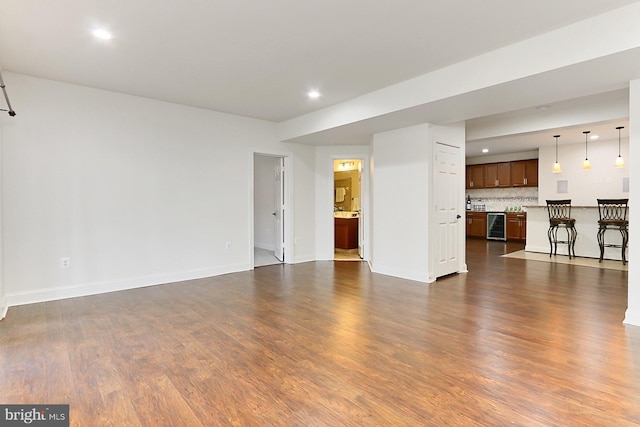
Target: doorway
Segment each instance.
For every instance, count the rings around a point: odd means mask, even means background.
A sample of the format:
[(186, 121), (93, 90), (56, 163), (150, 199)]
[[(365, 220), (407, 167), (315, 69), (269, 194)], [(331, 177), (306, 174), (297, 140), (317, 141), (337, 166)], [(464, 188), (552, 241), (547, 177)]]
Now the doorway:
[(284, 226), (287, 219), (284, 204), (284, 181), (285, 176), (284, 157), (254, 153), (254, 201), (253, 205), (254, 209), (254, 267), (279, 264), (283, 263), (285, 254), (284, 237)]
[(364, 212), (362, 208), (362, 197), (364, 193), (364, 183), (362, 177), (362, 159), (335, 159), (333, 167), (334, 175), (334, 190), (333, 194), (334, 208), (334, 261), (362, 261), (364, 248)]

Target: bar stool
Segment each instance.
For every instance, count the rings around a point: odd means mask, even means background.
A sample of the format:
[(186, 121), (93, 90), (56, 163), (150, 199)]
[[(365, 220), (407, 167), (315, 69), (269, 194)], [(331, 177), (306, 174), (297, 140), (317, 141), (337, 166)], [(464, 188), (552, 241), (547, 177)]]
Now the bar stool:
[[(562, 200), (546, 200), (550, 226), (548, 230), (548, 237), (550, 245), (550, 255), (556, 255), (558, 243), (567, 243), (569, 258), (575, 257), (575, 245), (577, 233), (575, 226), (576, 220), (571, 217), (571, 199), (564, 199)], [(558, 240), (558, 228), (565, 228), (567, 235), (567, 240)]]
[[(599, 227), (597, 237), (600, 249), (600, 255), (599, 262), (602, 262), (604, 254), (605, 247), (621, 248), (623, 265), (626, 265), (626, 249), (628, 242), (628, 225), (629, 221), (627, 219), (628, 199), (597, 199), (600, 218), (598, 222)], [(604, 234), (609, 229), (618, 229), (623, 239), (621, 244), (609, 244), (605, 243)]]

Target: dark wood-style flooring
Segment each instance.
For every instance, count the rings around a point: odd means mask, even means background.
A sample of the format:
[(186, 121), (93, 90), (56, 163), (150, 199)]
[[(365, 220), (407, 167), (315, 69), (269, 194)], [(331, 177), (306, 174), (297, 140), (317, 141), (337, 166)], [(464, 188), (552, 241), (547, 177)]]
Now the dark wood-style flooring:
[(147, 288), (10, 308), (8, 315), (0, 324), (0, 404), (70, 403), (71, 425), (84, 426), (487, 426), (613, 426), (640, 425), (640, 327), (622, 325), (627, 301), (627, 272), (498, 257), (504, 251), (521, 249), (501, 242), (468, 241), (469, 273), (450, 276), (429, 285), (370, 273), (364, 262), (320, 262), (262, 267), (253, 271)]

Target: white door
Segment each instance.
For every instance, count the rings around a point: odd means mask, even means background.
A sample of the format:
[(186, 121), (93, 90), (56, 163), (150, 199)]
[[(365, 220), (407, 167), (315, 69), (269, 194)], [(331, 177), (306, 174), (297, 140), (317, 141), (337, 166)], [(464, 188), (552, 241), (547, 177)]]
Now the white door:
[(274, 255), (280, 262), (284, 262), (284, 223), (285, 217), (284, 194), (284, 158), (279, 158), (277, 165), (275, 167), (274, 193), (275, 217), (275, 234)]
[(435, 271), (437, 277), (457, 272), (459, 267), (458, 251), (461, 221), (460, 209), (459, 166), (459, 148), (439, 143), (435, 143), (435, 153), (436, 175), (434, 185), (434, 197), (436, 212), (436, 228), (435, 242), (436, 262)]

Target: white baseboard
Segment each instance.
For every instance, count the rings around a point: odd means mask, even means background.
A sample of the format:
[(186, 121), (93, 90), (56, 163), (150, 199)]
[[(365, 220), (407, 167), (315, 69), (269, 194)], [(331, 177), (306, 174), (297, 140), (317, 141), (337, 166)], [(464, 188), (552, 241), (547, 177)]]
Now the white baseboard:
[(275, 251), (275, 246), (273, 243), (269, 244), (270, 243), (264, 243), (254, 242), (254, 247), (270, 251)]
[(8, 309), (8, 303), (5, 297), (3, 297), (0, 301), (0, 320), (4, 319), (6, 316)]
[(428, 273), (416, 271), (406, 270), (400, 270), (392, 267), (376, 265), (376, 269), (372, 269), (372, 272), (405, 279), (426, 283), (432, 282), (434, 280), (430, 280)]
[(158, 275), (145, 276), (121, 280), (92, 283), (68, 287), (61, 287), (24, 292), (11, 293), (6, 295), (5, 312), (8, 307), (29, 304), (86, 296), (144, 287), (153, 286), (209, 277), (236, 272), (251, 270), (251, 265), (243, 263), (235, 265), (206, 269), (202, 269)]
[(308, 254), (304, 255), (297, 255), (294, 257), (293, 264), (308, 262), (316, 261), (317, 260), (313, 254)]
[(640, 311), (633, 311), (629, 309), (627, 309), (625, 314), (625, 318), (623, 322), (625, 324), (631, 325), (640, 326)]

